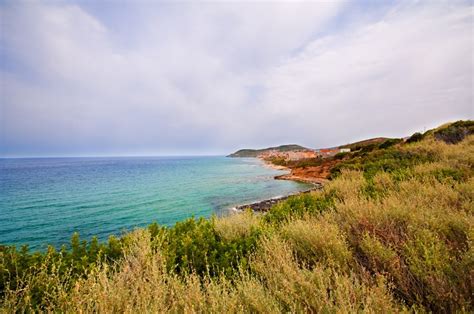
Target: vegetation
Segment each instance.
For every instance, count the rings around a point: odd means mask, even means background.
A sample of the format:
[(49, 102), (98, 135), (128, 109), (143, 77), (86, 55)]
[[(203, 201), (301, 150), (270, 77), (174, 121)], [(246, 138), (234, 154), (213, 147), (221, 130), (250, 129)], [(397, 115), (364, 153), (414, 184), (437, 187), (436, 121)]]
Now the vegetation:
[(468, 135), (474, 134), (474, 121), (457, 121), (444, 128), (440, 128), (434, 131), (434, 137), (439, 140), (441, 140), (447, 143), (453, 144), (457, 143), (461, 141)]
[(0, 312), (44, 311), (71, 312), (315, 312), (473, 312), (474, 274), (474, 135), (465, 135), (463, 140), (452, 144), (451, 137), (436, 136), (438, 130), (425, 133), (421, 141), (409, 143), (398, 142), (385, 147), (378, 146), (370, 151), (349, 153), (334, 170), (333, 179), (322, 190), (296, 196), (276, 205), (265, 215), (246, 212), (221, 218), (185, 220), (168, 229), (153, 223), (146, 229), (139, 229), (119, 238), (112, 237), (105, 243), (81, 241), (77, 235), (73, 236), (70, 247), (40, 253), (6, 246), (0, 247)]
[(341, 148), (348, 148), (352, 151), (356, 151), (361, 149), (367, 146), (374, 144), (380, 144), (390, 139), (387, 138), (379, 137), (377, 138), (373, 138), (356, 142), (340, 146), (338, 147)]
[(417, 132), (415, 133), (407, 139), (407, 143), (412, 143), (420, 141), (423, 139), (423, 134), (419, 132)]

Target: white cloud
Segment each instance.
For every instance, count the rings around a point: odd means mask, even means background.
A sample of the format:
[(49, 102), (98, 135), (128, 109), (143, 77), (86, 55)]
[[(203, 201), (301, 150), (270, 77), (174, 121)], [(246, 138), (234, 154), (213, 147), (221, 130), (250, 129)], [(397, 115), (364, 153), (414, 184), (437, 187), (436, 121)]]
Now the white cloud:
[(256, 146), (294, 141), (314, 146), (335, 144), (357, 137), (386, 133), (393, 134), (427, 123), (472, 115), (472, 9), (464, 5), (401, 6), (371, 20), (350, 24), (352, 29), (331, 27), (347, 7), (343, 2), (322, 3), (240, 4), (174, 4), (160, 5), (145, 3), (137, 7), (128, 2), (127, 9), (114, 16), (101, 15), (75, 4), (11, 3), (0, 7), (2, 26), (2, 54), (8, 57), (3, 63), (1, 75), (3, 124), (2, 129), (3, 153), (15, 154), (138, 153), (223, 152), (244, 145)]
[(307, 142), (319, 145), (332, 145), (369, 136), (383, 135), (400, 136), (421, 126), (431, 127), (443, 121), (460, 118), (473, 118), (473, 57), (472, 43), (473, 11), (463, 6), (412, 7), (408, 9), (402, 6), (373, 24), (362, 25), (344, 32), (317, 39), (311, 43), (298, 55), (271, 71), (266, 80), (266, 92), (260, 109), (276, 119), (272, 122), (280, 125), (286, 121), (289, 137), (294, 138), (299, 136)]

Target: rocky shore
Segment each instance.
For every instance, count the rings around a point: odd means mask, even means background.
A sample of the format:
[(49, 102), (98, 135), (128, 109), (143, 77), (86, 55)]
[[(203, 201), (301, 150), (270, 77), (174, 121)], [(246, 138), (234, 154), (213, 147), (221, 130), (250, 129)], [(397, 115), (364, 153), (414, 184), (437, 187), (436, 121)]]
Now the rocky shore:
[(328, 180), (329, 172), (330, 168), (338, 161), (329, 160), (318, 166), (300, 167), (288, 167), (274, 164), (268, 159), (261, 157), (256, 157), (263, 161), (264, 166), (278, 170), (286, 170), (287, 173), (275, 176), (274, 179), (279, 180), (287, 180), (305, 183), (314, 185), (313, 187), (305, 191), (300, 192), (281, 197), (277, 197), (249, 204), (240, 205), (233, 208), (233, 210), (242, 211), (248, 208), (255, 212), (266, 212), (274, 205), (287, 199), (292, 196), (310, 192), (312, 191), (321, 189)]
[(275, 176), (274, 179), (279, 180), (287, 180), (300, 182), (305, 183), (322, 185), (329, 180), (323, 178), (317, 177), (307, 176), (303, 175), (301, 176), (290, 173), (291, 174), (286, 174)]
[(234, 208), (233, 209), (237, 211), (243, 211), (248, 208), (249, 208), (253, 211), (258, 212), (264, 212), (268, 211), (271, 207), (278, 203), (287, 199), (292, 196), (308, 193), (312, 191), (317, 190), (322, 188), (322, 184), (316, 183), (314, 187), (310, 189), (296, 193), (285, 196), (273, 198), (249, 204), (241, 205)]

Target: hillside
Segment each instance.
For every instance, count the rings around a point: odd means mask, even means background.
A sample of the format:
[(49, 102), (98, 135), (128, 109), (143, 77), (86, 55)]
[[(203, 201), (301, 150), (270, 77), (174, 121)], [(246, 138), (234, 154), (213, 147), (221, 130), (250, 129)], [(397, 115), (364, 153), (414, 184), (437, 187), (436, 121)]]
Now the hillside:
[[(290, 173), (282, 175), (276, 177), (276, 179), (287, 180), (293, 180), (311, 183), (323, 183), (330, 179), (338, 170), (341, 166), (339, 164), (345, 164), (349, 161), (356, 164), (361, 162), (367, 154), (377, 151), (380, 153), (393, 146), (397, 147), (405, 143), (404, 139), (378, 137), (340, 146), (338, 148), (349, 148), (351, 151), (323, 157), (318, 156), (314, 158), (305, 158), (297, 160), (291, 160), (273, 157), (265, 158), (267, 162), (273, 163), (290, 169)], [(433, 138), (450, 143), (456, 143), (461, 140), (466, 136), (474, 133), (474, 123), (471, 121), (460, 121), (453, 123), (448, 123), (435, 129), (427, 131), (423, 134), (417, 133), (406, 139), (407, 143), (417, 142), (425, 138)]]
[(356, 142), (339, 146), (339, 148), (348, 148), (352, 150), (356, 150), (360, 149), (369, 145), (374, 145), (379, 144), (388, 140), (388, 138), (382, 137), (376, 137), (378, 138), (373, 138)]
[(282, 152), (295, 151), (307, 151), (311, 149), (309, 149), (299, 145), (293, 144), (289, 144), (287, 145), (283, 145), (275, 147), (271, 147), (262, 149), (242, 149), (235, 152), (227, 156), (228, 157), (257, 157), (263, 153), (269, 152), (272, 151)]
[(274, 206), (264, 215), (248, 211), (226, 217), (207, 219), (188, 219), (168, 228), (154, 224), (124, 235), (120, 238), (112, 237), (105, 243), (81, 241), (77, 235), (73, 236), (70, 247), (57, 250), (51, 247), (46, 253), (32, 253), (26, 248), (0, 246), (0, 312), (10, 313), (37, 310), (55, 312), (253, 312), (260, 313), (305, 312), (461, 312), (472, 313), (474, 288), (474, 121), (460, 121), (422, 134), (416, 133), (406, 141), (385, 141), (374, 146), (338, 156), (340, 161), (330, 169), (330, 180), (322, 190), (294, 196)]

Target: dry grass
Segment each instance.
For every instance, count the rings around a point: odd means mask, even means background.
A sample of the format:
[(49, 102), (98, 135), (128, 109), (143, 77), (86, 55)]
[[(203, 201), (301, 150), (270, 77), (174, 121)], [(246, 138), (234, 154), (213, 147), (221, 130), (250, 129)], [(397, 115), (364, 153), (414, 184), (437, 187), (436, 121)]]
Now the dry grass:
[(327, 265), (339, 269), (347, 269), (352, 259), (352, 255), (344, 236), (338, 226), (335, 222), (330, 221), (330, 215), (325, 215), (320, 217), (307, 217), (289, 222), (281, 230), (283, 237), (287, 239), (293, 249), (297, 254), (298, 258), (311, 265), (318, 264)]
[[(242, 271), (238, 277), (232, 282), (223, 277), (212, 278), (207, 276), (203, 278), (191, 273), (183, 278), (166, 272), (161, 254), (150, 250), (149, 236), (145, 230), (134, 233), (131, 248), (114, 271), (107, 267), (98, 269), (86, 278), (76, 282), (72, 290), (68, 291), (59, 283), (50, 295), (51, 299), (45, 300), (45, 311), (110, 313), (114, 312), (133, 313), (179, 312), (188, 313), (205, 312), (216, 313), (257, 312), (262, 313), (314, 311), (339, 311), (350, 312), (358, 310), (366, 310), (370, 312), (378, 312), (384, 309), (393, 311), (402, 309), (392, 298), (382, 277), (364, 283), (354, 274), (340, 274), (333, 268), (321, 265), (310, 268), (299, 264), (290, 246), (278, 237), (262, 240), (259, 251), (252, 260), (252, 273)], [(28, 286), (21, 296), (10, 291), (4, 301), (2, 312), (30, 311)]]
[(253, 230), (258, 229), (261, 225), (261, 219), (260, 215), (253, 213), (250, 209), (241, 213), (233, 213), (228, 216), (216, 219), (215, 224), (215, 228), (219, 235), (227, 240), (232, 240), (237, 238), (249, 236)]

